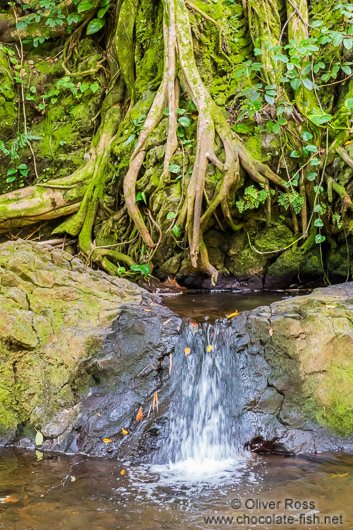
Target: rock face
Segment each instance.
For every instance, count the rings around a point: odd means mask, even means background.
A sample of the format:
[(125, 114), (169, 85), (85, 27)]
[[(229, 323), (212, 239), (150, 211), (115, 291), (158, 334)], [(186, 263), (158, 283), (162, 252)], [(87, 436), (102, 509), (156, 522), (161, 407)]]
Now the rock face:
[[(155, 297), (127, 280), (111, 278), (104, 273), (90, 270), (82, 262), (66, 253), (27, 242), (10, 242), (2, 246), (0, 261), (0, 333), (1, 339), (0, 400), (1, 444), (15, 444), (21, 447), (33, 447), (36, 428), (44, 435), (43, 449), (101, 456), (116, 456), (139, 460), (148, 458), (165, 443), (171, 407), (178, 407), (178, 396), (170, 374), (177, 377), (173, 356), (182, 339), (180, 328), (186, 324)], [(236, 367), (235, 373), (225, 374), (238, 380), (237, 414), (230, 421), (236, 422), (240, 444), (259, 452), (279, 451), (293, 453), (305, 453), (344, 449), (353, 451), (353, 323), (353, 282), (314, 291), (311, 295), (293, 298), (245, 312), (229, 320), (214, 324), (226, 330)], [(142, 420), (136, 417), (142, 407)]]
[(48, 436), (60, 435), (73, 412), (65, 412), (77, 403), (81, 388), (86, 388), (90, 378), (83, 367), (102, 347), (103, 340), (122, 304), (150, 304), (153, 297), (137, 286), (126, 280), (113, 278), (100, 271), (92, 271), (79, 260), (64, 252), (30, 242), (17, 241), (2, 244), (0, 256), (0, 439), (2, 443), (13, 440), (34, 432), (34, 428), (41, 429), (56, 413), (60, 413), (60, 424)]

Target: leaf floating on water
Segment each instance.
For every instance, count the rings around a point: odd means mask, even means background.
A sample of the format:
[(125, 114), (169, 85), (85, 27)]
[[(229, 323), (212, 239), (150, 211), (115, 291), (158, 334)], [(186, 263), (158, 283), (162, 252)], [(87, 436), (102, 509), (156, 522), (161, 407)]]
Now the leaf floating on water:
[(125, 475), (126, 472), (123, 468), (120, 472), (120, 475), (123, 475), (121, 476)]
[(347, 472), (348, 473), (340, 474), (332, 474), (332, 478), (339, 478), (347, 476), (349, 473)]
[(128, 435), (128, 431), (123, 428), (122, 431), (122, 432), (124, 435)]
[(234, 312), (228, 315), (227, 316), (228, 319), (233, 317), (239, 315), (239, 312)]
[(138, 422), (142, 419), (143, 415), (143, 413), (142, 406), (141, 406), (136, 416), (136, 421)]
[(213, 345), (208, 345), (207, 348), (207, 352), (210, 353), (213, 349)]
[(39, 431), (36, 432), (35, 441), (35, 445), (37, 446), (41, 446), (43, 443), (44, 442), (44, 438), (43, 434)]
[(108, 438), (103, 438), (103, 442), (106, 443), (111, 443), (111, 440)]
[(15, 503), (19, 502), (20, 499), (17, 496), (13, 495), (8, 495), (5, 497), (1, 497), (0, 500), (1, 503)]
[(273, 334), (273, 330), (272, 326), (269, 330), (269, 334), (272, 338)]
[(191, 353), (191, 349), (189, 347), (185, 347), (184, 352), (186, 356), (190, 354)]

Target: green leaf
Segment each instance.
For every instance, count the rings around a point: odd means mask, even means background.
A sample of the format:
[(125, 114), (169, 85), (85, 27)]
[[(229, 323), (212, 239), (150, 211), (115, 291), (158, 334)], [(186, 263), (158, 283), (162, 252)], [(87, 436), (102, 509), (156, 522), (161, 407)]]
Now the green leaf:
[(264, 99), (265, 97), (266, 102), (270, 104), (274, 104), (275, 100), (275, 98), (266, 94), (265, 93)]
[(43, 434), (39, 431), (36, 432), (35, 441), (35, 445), (37, 446), (41, 446), (43, 443), (44, 442), (44, 438)]
[(184, 127), (189, 127), (191, 125), (191, 121), (188, 117), (184, 116), (181, 116), (178, 120), (179, 123)]
[(102, 8), (98, 10), (97, 14), (97, 18), (99, 19), (103, 18), (105, 14), (109, 8), (110, 7), (109, 5), (107, 6)]
[(141, 265), (139, 265), (135, 264), (131, 266), (130, 269), (135, 272), (141, 272), (144, 276), (148, 276), (149, 275), (151, 271), (149, 266), (147, 264)]
[(138, 202), (142, 200), (147, 206), (147, 201), (146, 196), (144, 192), (139, 191), (138, 193), (137, 191), (136, 198), (136, 202)]
[(350, 67), (351, 66), (345, 65), (347, 66), (342, 66), (341, 68), (343, 72), (347, 75), (351, 75), (352, 71)]
[(306, 146), (305, 145), (305, 150), (309, 152), (316, 152), (318, 150), (317, 146), (310, 144)]
[(306, 178), (310, 181), (314, 181), (316, 179), (317, 175), (317, 173), (315, 172), (309, 172), (306, 174)]
[(172, 229), (172, 233), (173, 233), (175, 237), (179, 237), (180, 233), (180, 229), (178, 225), (174, 225)]
[(100, 19), (97, 18), (90, 21), (90, 22), (88, 25), (86, 33), (88, 35), (93, 34), (99, 31), (104, 26), (105, 22), (104, 20)]
[(303, 84), (305, 88), (307, 88), (310, 92), (313, 89), (314, 85), (314, 84), (311, 80), (307, 78), (303, 78), (302, 81)]
[(300, 86), (301, 84), (301, 80), (299, 78), (295, 78), (291, 80), (290, 84), (293, 90), (297, 90)]
[(317, 234), (315, 237), (315, 242), (318, 244), (323, 243), (325, 241), (326, 237), (320, 234)]
[(80, 92), (83, 93), (89, 88), (89, 85), (86, 83), (82, 83), (79, 88)]
[(9, 170), (8, 168), (7, 175), (7, 176), (12, 175), (17, 173), (17, 169), (15, 168), (10, 168)]
[(315, 218), (314, 225), (316, 227), (322, 228), (324, 225), (323, 220), (322, 222), (321, 218), (317, 218), (316, 220)]
[(279, 126), (280, 125), (284, 125), (288, 123), (287, 119), (286, 119), (282, 117), (278, 119)]
[(310, 161), (310, 165), (312, 166), (316, 166), (320, 165), (320, 162), (318, 158), (316, 157), (315, 157)]
[(123, 144), (123, 147), (125, 147), (131, 143), (135, 138), (135, 134), (132, 133), (128, 138)]
[(77, 9), (78, 13), (80, 13), (89, 10), (93, 7), (93, 4), (88, 0), (82, 0), (78, 5)]
[(118, 266), (117, 273), (120, 274), (124, 274), (126, 272), (126, 268), (121, 266), (119, 268)]
[(310, 131), (305, 131), (304, 133), (303, 131), (302, 137), (304, 141), (308, 141), (312, 139), (313, 137), (312, 133), (308, 132)]
[(90, 89), (94, 94), (99, 88), (99, 84), (97, 83), (93, 83), (90, 85)]
[(347, 38), (343, 40), (343, 44), (345, 49), (350, 50), (352, 47), (353, 43), (353, 39), (347, 39)]
[(168, 169), (171, 173), (177, 174), (180, 173), (181, 169), (179, 165), (177, 164), (173, 164), (169, 166)]
[(18, 23), (17, 21), (16, 28), (18, 30), (24, 30), (26, 29), (28, 24), (27, 23), (26, 21), (19, 21)]
[(316, 125), (322, 125), (332, 120), (332, 115), (328, 114), (323, 114), (319, 113), (321, 114), (312, 114), (307, 117)]
[(249, 132), (249, 127), (247, 125), (243, 124), (236, 124), (233, 126), (233, 130), (238, 133), (245, 133)]
[(317, 28), (321, 26), (324, 22), (321, 20), (316, 20), (312, 22), (311, 25), (313, 28)]
[(353, 109), (353, 98), (348, 98), (345, 102), (345, 106), (349, 109)]
[(10, 183), (16, 180), (16, 176), (12, 176), (14, 177), (8, 177), (6, 180), (7, 183)]
[(167, 217), (168, 220), (174, 219), (176, 214), (173, 212), (168, 212)]
[(299, 152), (295, 150), (291, 152), (290, 157), (293, 158), (300, 158), (300, 154), (298, 153)]
[(284, 63), (288, 63), (289, 61), (288, 57), (283, 54), (276, 54), (275, 56), (274, 54), (272, 58), (276, 61), (278, 61), (278, 60)]

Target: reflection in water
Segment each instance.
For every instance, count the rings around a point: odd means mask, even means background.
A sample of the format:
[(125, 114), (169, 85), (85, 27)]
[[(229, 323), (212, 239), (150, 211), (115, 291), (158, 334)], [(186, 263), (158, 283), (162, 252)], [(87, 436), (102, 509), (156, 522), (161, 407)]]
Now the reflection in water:
[(214, 321), (236, 311), (241, 311), (250, 310), (263, 305), (268, 305), (272, 303), (289, 297), (284, 293), (242, 293), (222, 292), (200, 293), (185, 292), (175, 295), (167, 295), (163, 296), (163, 303), (181, 316), (192, 318), (198, 321)]
[[(284, 458), (277, 456), (264, 457), (252, 456), (245, 460), (236, 462), (229, 471), (228, 479), (232, 477), (232, 483), (216, 477), (199, 483), (196, 476), (194, 482), (177, 480), (175, 474), (159, 473), (156, 467), (141, 466), (131, 467), (126, 463), (80, 457), (51, 456), (45, 455), (41, 461), (37, 461), (34, 453), (21, 453), (10, 449), (0, 452), (0, 528), (20, 530), (31, 529), (40, 530), (57, 529), (74, 530), (123, 528), (128, 529), (183, 529), (208, 528), (203, 517), (217, 515), (257, 514), (276, 513), (296, 514), (313, 512), (324, 515), (343, 515), (344, 526), (326, 524), (326, 528), (341, 528), (348, 529), (353, 527), (353, 514), (351, 496), (353, 489), (353, 455), (331, 454), (309, 457)], [(251, 509), (234, 510), (231, 503), (233, 499), (238, 499), (244, 504), (247, 499), (276, 500), (282, 503), (277, 510)], [(316, 509), (283, 509), (285, 499), (314, 501)], [(293, 528), (320, 528), (314, 525), (294, 525)], [(289, 528), (282, 525), (270, 526), (262, 525), (261, 528)], [(4, 502), (5, 497), (11, 497), (13, 502)], [(65, 480), (68, 476), (75, 477), (75, 481)], [(120, 473), (121, 469), (127, 470), (123, 477)], [(253, 524), (244, 528), (257, 528)], [(236, 524), (231, 528), (242, 528)]]

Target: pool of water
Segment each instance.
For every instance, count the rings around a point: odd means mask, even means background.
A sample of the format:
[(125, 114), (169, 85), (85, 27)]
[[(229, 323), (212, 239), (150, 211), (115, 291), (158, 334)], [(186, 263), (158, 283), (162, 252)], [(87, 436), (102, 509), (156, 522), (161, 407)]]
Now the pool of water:
[[(213, 454), (198, 455), (172, 463), (141, 465), (126, 461), (95, 459), (80, 455), (70, 456), (49, 454), (38, 451), (25, 452), (9, 448), (0, 450), (0, 529), (29, 530), (65, 529), (69, 530), (148, 529), (203, 529), (224, 527), (251, 530), (256, 528), (267, 529), (353, 529), (353, 505), (351, 499), (353, 488), (353, 455), (334, 453), (320, 455), (289, 457), (272, 455), (264, 457), (239, 450), (232, 456), (226, 455), (220, 459), (214, 458)], [(285, 294), (185, 293), (181, 295), (163, 297), (165, 304), (181, 315), (200, 321), (213, 321), (230, 313), (244, 311), (285, 298)], [(183, 448), (187, 432), (177, 431)], [(212, 337), (216, 351), (217, 337)], [(193, 367), (192, 358), (187, 366)], [(201, 324), (206, 329), (210, 324)]]
[[(168, 466), (134, 466), (114, 460), (89, 459), (81, 456), (44, 455), (7, 449), (0, 452), (0, 528), (20, 530), (64, 529), (68, 530), (147, 529), (199, 529), (225, 527), (250, 529), (319, 528), (353, 528), (353, 511), (351, 497), (353, 489), (353, 455), (331, 454), (307, 457), (303, 456), (286, 458), (277, 456), (264, 457), (252, 455), (239, 456), (218, 474), (216, 468), (204, 469), (202, 474), (193, 468), (175, 469)], [(233, 523), (214, 524), (209, 517), (233, 517)], [(316, 516), (316, 523), (310, 523)], [(290, 516), (294, 522), (288, 523)]]
[(187, 317), (195, 319), (197, 321), (209, 321), (214, 322), (217, 318), (222, 318), (232, 313), (253, 309), (257, 307), (270, 304), (288, 297), (293, 296), (289, 293), (274, 293), (270, 292), (256, 293), (213, 292), (183, 292), (179, 294), (173, 294), (163, 295), (163, 303), (182, 317)]

